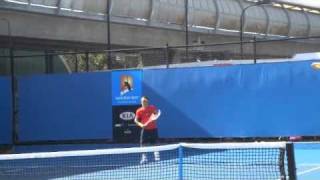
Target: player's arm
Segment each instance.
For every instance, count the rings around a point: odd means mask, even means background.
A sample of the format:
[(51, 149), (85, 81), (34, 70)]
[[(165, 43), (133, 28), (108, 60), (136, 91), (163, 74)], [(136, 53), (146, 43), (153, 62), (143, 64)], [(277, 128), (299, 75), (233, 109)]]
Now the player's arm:
[(155, 115), (158, 115), (159, 111), (156, 107), (153, 114)]
[[(157, 117), (158, 116), (160, 112), (159, 113), (159, 108), (158, 110), (155, 106), (154, 109), (154, 113), (153, 111), (154, 117)], [(158, 119), (156, 118), (154, 119), (152, 120), (155, 121)]]
[(161, 113), (160, 110), (159, 110), (155, 108), (155, 109), (149, 120), (150, 121), (148, 121), (143, 125), (146, 126), (150, 123), (157, 120), (159, 117)]
[(139, 127), (143, 128), (144, 127), (144, 123), (143, 125), (139, 120), (138, 115), (137, 117), (137, 114), (134, 120), (134, 121)]

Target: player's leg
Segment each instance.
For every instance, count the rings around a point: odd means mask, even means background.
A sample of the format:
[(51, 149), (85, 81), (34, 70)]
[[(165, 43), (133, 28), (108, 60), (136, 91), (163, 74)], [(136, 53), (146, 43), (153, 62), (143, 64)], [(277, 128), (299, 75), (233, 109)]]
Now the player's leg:
[[(151, 145), (157, 145), (158, 143), (158, 130), (156, 129), (152, 130), (149, 132), (149, 141)], [(159, 161), (160, 159), (160, 153), (157, 151), (154, 152), (154, 157), (155, 161)]]
[[(147, 141), (146, 138), (146, 133), (144, 129), (141, 129), (140, 136), (140, 147), (143, 147)], [(146, 153), (142, 153), (142, 155), (141, 159), (140, 164), (143, 164), (147, 162), (148, 161), (147, 156), (147, 154)]]

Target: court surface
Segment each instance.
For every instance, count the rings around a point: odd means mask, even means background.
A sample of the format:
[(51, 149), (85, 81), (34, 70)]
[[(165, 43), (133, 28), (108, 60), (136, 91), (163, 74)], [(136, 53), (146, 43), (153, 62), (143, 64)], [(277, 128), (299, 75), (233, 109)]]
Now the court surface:
[(316, 143), (296, 143), (295, 146), (295, 152), (297, 172), (298, 180), (320, 180), (320, 142)]

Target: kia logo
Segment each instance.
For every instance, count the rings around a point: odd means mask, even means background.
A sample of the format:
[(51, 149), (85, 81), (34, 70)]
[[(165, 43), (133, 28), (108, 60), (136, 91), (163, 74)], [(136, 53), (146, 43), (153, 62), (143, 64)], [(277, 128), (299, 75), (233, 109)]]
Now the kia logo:
[(127, 121), (132, 120), (135, 118), (135, 113), (131, 112), (124, 112), (120, 114), (120, 118), (123, 120)]

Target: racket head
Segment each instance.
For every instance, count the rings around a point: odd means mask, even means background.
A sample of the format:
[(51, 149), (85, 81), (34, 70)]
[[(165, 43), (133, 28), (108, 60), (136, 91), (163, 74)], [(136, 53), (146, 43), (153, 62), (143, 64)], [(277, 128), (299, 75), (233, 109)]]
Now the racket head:
[(161, 111), (162, 110), (158, 109), (158, 113), (157, 114), (153, 114), (151, 115), (150, 120), (152, 120), (153, 121), (158, 119), (161, 115)]

